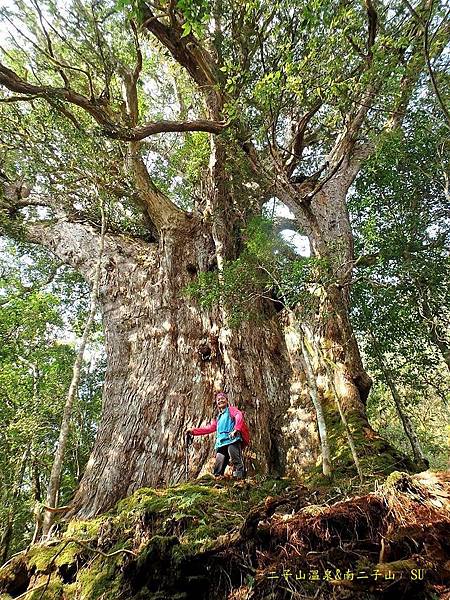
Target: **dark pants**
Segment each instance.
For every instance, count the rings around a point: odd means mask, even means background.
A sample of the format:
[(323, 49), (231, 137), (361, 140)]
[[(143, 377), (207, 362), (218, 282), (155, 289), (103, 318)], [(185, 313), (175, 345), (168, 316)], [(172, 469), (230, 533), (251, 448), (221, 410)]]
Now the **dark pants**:
[(216, 459), (213, 472), (216, 477), (223, 475), (228, 464), (231, 461), (234, 467), (233, 476), (237, 478), (244, 478), (244, 468), (242, 456), (242, 442), (239, 440), (230, 444), (217, 448), (216, 453)]

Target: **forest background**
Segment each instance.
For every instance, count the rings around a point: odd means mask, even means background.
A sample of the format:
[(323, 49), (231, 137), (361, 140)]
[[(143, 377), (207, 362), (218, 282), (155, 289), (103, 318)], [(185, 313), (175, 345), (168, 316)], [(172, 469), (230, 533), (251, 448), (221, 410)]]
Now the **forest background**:
[[(154, 226), (139, 217), (140, 205), (113, 155), (130, 142), (109, 139), (89, 124), (82, 108), (68, 109), (63, 99), (23, 89), (18, 100), (7, 87), (1, 88), (2, 129), (0, 143), (2, 185), (0, 295), (0, 563), (28, 544), (34, 535), (36, 506), (44, 504), (77, 349), (89, 311), (90, 286), (75, 270), (41, 247), (28, 243), (25, 224), (49, 219), (43, 196), (64, 189), (73, 206), (72, 221), (99, 224), (99, 204), (103, 206), (110, 232), (145, 238), (154, 236)], [(448, 467), (448, 407), (450, 387), (448, 242), (450, 229), (448, 155), (448, 55), (439, 48), (431, 59), (434, 84), (425, 68), (417, 77), (400, 127), (384, 130), (378, 117), (389, 117), (395, 92), (388, 90), (381, 104), (375, 104), (363, 136), (377, 138), (376, 147), (364, 161), (346, 196), (354, 243), (354, 270), (348, 282), (350, 317), (366, 369), (374, 382), (366, 404), (369, 423), (400, 451), (416, 459), (404, 428), (414, 431), (422, 453), (434, 471)], [(74, 3), (65, 15), (57, 15), (56, 4), (18, 3), (1, 8), (2, 18), (11, 35), (2, 51), (10, 68), (16, 68), (23, 80), (52, 86), (70, 70), (71, 84), (81, 91), (88, 84), (94, 97), (108, 104), (118, 92), (109, 69), (112, 63), (122, 77), (121, 65), (140, 55), (136, 24), (143, 16), (125, 3), (107, 5)], [(238, 330), (242, 324), (259, 318), (254, 312), (255, 299), (270, 297), (276, 314), (315, 302), (314, 285), (330, 286), (329, 273), (305, 241), (305, 234), (277, 195), (267, 194), (259, 212), (234, 225), (244, 243), (239, 253), (230, 257), (219, 280), (207, 272), (183, 287), (185, 302), (195, 302), (208, 309), (225, 302), (231, 329)], [(215, 133), (191, 131), (148, 139), (141, 150), (154, 184), (184, 210), (199, 213), (208, 172), (209, 140)], [(91, 331), (74, 406), (57, 503), (66, 505), (79, 485), (98, 430), (106, 362), (101, 316), (99, 312)], [(289, 93), (298, 99), (309, 93), (306, 113), (313, 124), (301, 170), (289, 170), (291, 180), (323, 175), (317, 156), (325, 156), (352, 100), (352, 87), (338, 82), (335, 67), (323, 75), (323, 83), (290, 80)], [(261, 118), (255, 145), (258, 151), (276, 154), (282, 146), (273, 121), (278, 110), (279, 128), (287, 127), (280, 91), (292, 75), (287, 68), (276, 69), (276, 56), (255, 75), (257, 82), (241, 82), (223, 43), (221, 86), (232, 99), (224, 109), (226, 120), (234, 123), (239, 107), (237, 87), (256, 85), (251, 103), (257, 115), (270, 113), (272, 121)], [(159, 48), (141, 56), (145, 78), (138, 92), (154, 101), (141, 100), (140, 110), (165, 121), (173, 113), (186, 121), (202, 115), (202, 104), (191, 82), (172, 65), (171, 58)], [(336, 3), (335, 23), (324, 24), (341, 32), (357, 57), (359, 12), (351, 3)], [(194, 10), (196, 3), (177, 2), (177, 9), (183, 17), (183, 39), (206, 39), (205, 23), (212, 17), (205, 7)], [(427, 24), (436, 41), (444, 26), (446, 11), (435, 2)], [(319, 36), (313, 10), (321, 11), (323, 2), (302, 5), (303, 26)], [(33, 206), (28, 193), (18, 194), (13, 203), (7, 191), (13, 185), (21, 189), (34, 186), (40, 196)], [(109, 20), (117, 41), (113, 52), (111, 38), (98, 28)], [(59, 39), (51, 25), (67, 27), (67, 40)], [(84, 22), (85, 36), (75, 36), (75, 23)], [(319, 60), (318, 46), (309, 48), (310, 60)], [(119, 36), (118, 29), (126, 21), (128, 38)], [(313, 139), (322, 126), (329, 137)], [(270, 43), (279, 43), (275, 24)], [(75, 54), (79, 62), (75, 68), (67, 67)], [(100, 69), (91, 81), (91, 67)], [(327, 106), (340, 106), (335, 115)], [(369, 44), (368, 52), (382, 52)], [(84, 47), (86, 65), (79, 56)], [(350, 485), (346, 479), (334, 485)], [(270, 278), (259, 276), (264, 269)]]

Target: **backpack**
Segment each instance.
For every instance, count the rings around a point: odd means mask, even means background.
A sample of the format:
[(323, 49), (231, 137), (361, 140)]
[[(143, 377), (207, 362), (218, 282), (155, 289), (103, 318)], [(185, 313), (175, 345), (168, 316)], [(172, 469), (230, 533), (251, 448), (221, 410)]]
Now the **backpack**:
[[(241, 410), (242, 416), (242, 421), (240, 433), (241, 433), (242, 441), (242, 447), (244, 448), (250, 444), (250, 434), (248, 426), (245, 420), (245, 416), (243, 412)], [(240, 410), (236, 407), (232, 406), (233, 410), (234, 409)], [(232, 417), (234, 420), (235, 416), (234, 418), (232, 414)]]
[(245, 420), (245, 418), (243, 415), (242, 427), (241, 431), (242, 441), (242, 446), (243, 448), (249, 445), (250, 443), (250, 434), (248, 426)]

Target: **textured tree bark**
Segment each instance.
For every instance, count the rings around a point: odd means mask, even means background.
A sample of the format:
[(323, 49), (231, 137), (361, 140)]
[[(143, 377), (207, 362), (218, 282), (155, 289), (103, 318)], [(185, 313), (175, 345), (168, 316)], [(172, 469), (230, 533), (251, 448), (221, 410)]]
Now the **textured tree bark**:
[[(368, 425), (365, 409), (365, 404), (371, 385), (371, 380), (363, 366), (358, 346), (350, 320), (349, 292), (352, 278), (354, 261), (353, 236), (345, 201), (348, 189), (355, 175), (354, 169), (344, 165), (336, 174), (313, 198), (309, 206), (308, 219), (310, 224), (308, 232), (315, 257), (325, 259), (327, 271), (324, 282), (317, 291), (318, 302), (316, 313), (309, 318), (316, 342), (332, 367), (335, 387), (345, 412), (357, 415), (361, 422)], [(322, 373), (326, 380), (325, 368)]]
[[(324, 408), (327, 425), (332, 435), (331, 462), (338, 460), (355, 464), (361, 478), (363, 468), (359, 458), (379, 455), (380, 463), (401, 463), (403, 468), (411, 468), (411, 464), (406, 461), (375, 432), (369, 424), (366, 412), (366, 402), (372, 383), (363, 366), (359, 350), (350, 319), (349, 293), (354, 265), (353, 237), (345, 200), (350, 185), (357, 171), (356, 167), (343, 163), (334, 176), (317, 191), (311, 194), (311, 183), (300, 186), (299, 195), (304, 198), (311, 197), (309, 202), (297, 203), (296, 216), (309, 238), (314, 257), (325, 260), (320, 270), (321, 281), (314, 291), (317, 300), (313, 310), (305, 310), (299, 305), (295, 311), (296, 320), (306, 323), (311, 334), (310, 344), (312, 353), (311, 366), (314, 371), (321, 404)], [(297, 341), (290, 349), (291, 358), (301, 350), (301, 342)], [(342, 453), (342, 446), (349, 447), (350, 452)], [(375, 441), (378, 452), (374, 452)], [(372, 465), (377, 468), (375, 459)], [(300, 376), (305, 380), (305, 373)]]
[[(104, 245), (106, 229), (106, 219), (104, 209), (102, 204), (101, 210), (102, 220), (97, 262), (94, 273), (92, 290), (91, 290), (89, 311), (75, 361), (73, 367), (73, 373), (64, 408), (59, 435), (54, 458), (51, 470), (46, 500), (47, 507), (51, 508), (55, 508), (57, 503), (57, 498), (59, 494), (64, 457), (68, 439), (71, 422), (73, 403), (77, 394), (85, 350), (88, 339), (95, 316), (97, 305), (97, 300), (102, 264), (102, 256), (104, 249)], [(52, 526), (55, 514), (48, 510), (44, 514), (42, 529), (42, 533), (43, 537), (48, 536)]]
[[(253, 437), (248, 470), (271, 475), (295, 473), (314, 462), (318, 453), (316, 418), (307, 393), (307, 382), (299, 351), (286, 343), (282, 324), (272, 305), (261, 304), (261, 321), (243, 323), (238, 330), (230, 328), (224, 306), (206, 310), (184, 294), (185, 287), (201, 272), (221, 268), (221, 261), (239, 254), (239, 237), (234, 219), (233, 198), (223, 170), (224, 156), (220, 146), (213, 149), (207, 211), (204, 220), (186, 215), (172, 223), (160, 221), (158, 228), (158, 242), (151, 243), (121, 235), (108, 234), (105, 239), (99, 295), (105, 335), (107, 366), (103, 395), (102, 416), (96, 441), (83, 478), (76, 493), (69, 516), (89, 517), (110, 508), (115, 502), (142, 486), (159, 486), (180, 481), (183, 476), (183, 434), (186, 429), (209, 421), (213, 415), (213, 392), (219, 387), (229, 392), (231, 402), (245, 411)], [(330, 385), (318, 358), (315, 365), (318, 391), (324, 401), (331, 387), (337, 390), (345, 411), (359, 416), (358, 427), (369, 430), (364, 403), (371, 383), (364, 371), (348, 315), (348, 284), (351, 278), (352, 238), (345, 207), (345, 185), (329, 186), (314, 197), (310, 207), (311, 226), (309, 232), (316, 255), (329, 260), (332, 283), (323, 288), (312, 327), (317, 336), (317, 342), (333, 364), (334, 382)], [(28, 239), (47, 247), (92, 283), (95, 272), (99, 233), (94, 226), (62, 217), (56, 222), (27, 224)], [(204, 469), (211, 452), (212, 440), (203, 438), (195, 443), (190, 462), (190, 476), (196, 476)], [(155, 202), (151, 211), (152, 215), (159, 206)]]
[[(184, 295), (184, 288), (197, 273), (215, 267), (215, 249), (212, 237), (206, 226), (193, 221), (185, 230), (161, 230), (159, 245), (120, 240), (122, 250), (108, 255), (108, 243), (105, 250), (105, 268), (99, 297), (103, 318), (108, 363), (104, 387), (102, 416), (97, 438), (83, 478), (74, 500), (72, 513), (80, 517), (88, 517), (111, 507), (114, 502), (143, 486), (158, 486), (180, 481), (183, 475), (183, 434), (185, 429), (207, 422), (213, 415), (213, 390), (220, 386), (229, 392), (231, 402), (244, 410), (253, 434), (251, 468), (263, 473), (281, 474), (285, 468), (281, 424), (288, 403), (290, 370), (286, 355), (283, 337), (274, 313), (261, 324), (244, 324), (238, 332), (224, 327), (219, 310), (205, 311)], [(196, 442), (190, 462), (190, 473), (193, 477), (200, 472), (211, 451), (211, 441), (204, 438)]]

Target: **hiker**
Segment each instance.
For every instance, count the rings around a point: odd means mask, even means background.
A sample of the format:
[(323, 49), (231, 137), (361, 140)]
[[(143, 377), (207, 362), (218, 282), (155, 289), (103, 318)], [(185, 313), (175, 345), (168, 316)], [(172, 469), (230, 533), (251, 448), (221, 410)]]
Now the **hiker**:
[(242, 449), (243, 445), (247, 445), (249, 440), (248, 429), (245, 423), (242, 412), (236, 407), (230, 405), (226, 393), (221, 391), (217, 393), (215, 398), (218, 411), (217, 417), (211, 423), (205, 427), (195, 428), (189, 429), (186, 433), (196, 436), (203, 435), (216, 432), (216, 441), (215, 445), (216, 453), (216, 459), (213, 472), (215, 477), (223, 476), (228, 463), (231, 461), (234, 467), (233, 476), (238, 479), (244, 479), (244, 468), (242, 454)]

